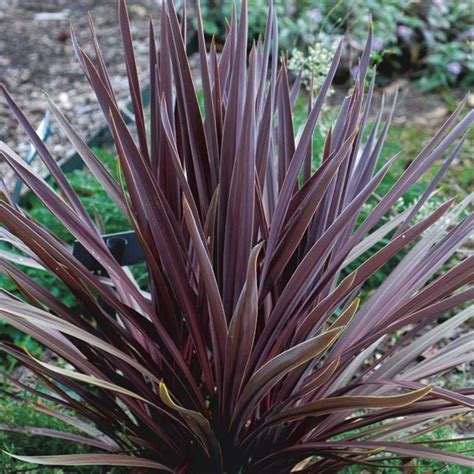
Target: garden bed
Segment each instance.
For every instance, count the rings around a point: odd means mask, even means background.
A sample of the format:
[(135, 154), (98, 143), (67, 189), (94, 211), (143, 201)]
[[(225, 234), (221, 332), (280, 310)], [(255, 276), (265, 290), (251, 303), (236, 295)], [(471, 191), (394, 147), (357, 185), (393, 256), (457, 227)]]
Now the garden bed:
[[(5, 84), (35, 127), (39, 125), (48, 107), (42, 91), (47, 91), (72, 121), (83, 137), (90, 138), (104, 127), (104, 120), (93, 93), (82, 72), (73, 50), (69, 35), (70, 23), (74, 26), (79, 39), (86, 51), (91, 53), (88, 22), (86, 12), (90, 11), (94, 19), (99, 43), (101, 44), (113, 86), (120, 101), (128, 102), (129, 93), (124, 64), (117, 18), (117, 2), (113, 0), (83, 0), (76, 2), (69, 0), (7, 0), (0, 4), (0, 82)], [(149, 12), (157, 21), (159, 14), (159, 4), (154, 0), (132, 0), (128, 1), (138, 69), (141, 76), (147, 72), (148, 16)], [(28, 153), (29, 143), (6, 106), (0, 106), (0, 138), (23, 157)], [(51, 121), (52, 132), (47, 142), (50, 150), (58, 160), (63, 159), (71, 150), (69, 143), (58, 129), (56, 122)], [(0, 163), (0, 175), (8, 172)]]

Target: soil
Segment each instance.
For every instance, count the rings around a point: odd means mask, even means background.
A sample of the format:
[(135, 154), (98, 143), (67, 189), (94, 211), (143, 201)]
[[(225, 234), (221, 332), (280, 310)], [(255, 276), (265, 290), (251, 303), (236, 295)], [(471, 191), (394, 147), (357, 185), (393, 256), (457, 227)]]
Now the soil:
[[(47, 107), (42, 90), (49, 94), (86, 139), (104, 126), (104, 121), (91, 89), (81, 70), (74, 53), (69, 34), (70, 23), (74, 26), (80, 42), (86, 51), (93, 56), (90, 41), (87, 12), (91, 12), (113, 86), (120, 101), (126, 101), (129, 95), (118, 24), (117, 0), (0, 0), (0, 80), (15, 98), (35, 128), (41, 123)], [(139, 74), (145, 76), (148, 60), (148, 19), (150, 13), (158, 26), (160, 0), (128, 0), (129, 12)], [(0, 103), (0, 138), (22, 156), (28, 155), (29, 146), (28, 141), (2, 99)], [(63, 158), (70, 150), (69, 144), (52, 120), (52, 132), (47, 141), (49, 149), (57, 159)]]
[[(452, 110), (440, 93), (426, 93), (413, 86), (408, 79), (399, 79), (384, 87), (375, 87), (372, 105), (371, 115), (375, 115), (379, 110), (382, 97), (385, 96), (385, 109), (388, 111), (390, 109), (395, 93), (398, 92), (397, 100), (393, 122), (398, 125), (409, 125), (420, 128), (434, 133), (445, 120)], [(336, 105), (341, 103), (343, 98), (347, 93), (347, 89), (343, 87), (338, 86), (330, 101)], [(466, 93), (465, 91), (457, 90), (450, 90), (452, 103), (457, 103), (461, 101)], [(474, 107), (474, 95), (470, 93), (468, 101), (470, 107)]]

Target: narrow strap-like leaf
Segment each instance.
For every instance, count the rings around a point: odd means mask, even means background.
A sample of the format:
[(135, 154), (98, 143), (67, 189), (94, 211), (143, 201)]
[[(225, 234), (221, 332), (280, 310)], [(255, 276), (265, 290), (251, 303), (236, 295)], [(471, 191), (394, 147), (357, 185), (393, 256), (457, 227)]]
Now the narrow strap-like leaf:
[(9, 456), (23, 462), (43, 465), (58, 466), (117, 466), (143, 468), (157, 469), (161, 471), (173, 472), (173, 469), (155, 461), (143, 458), (125, 455), (113, 454), (74, 454), (62, 455), (40, 456), (20, 456), (5, 452)]

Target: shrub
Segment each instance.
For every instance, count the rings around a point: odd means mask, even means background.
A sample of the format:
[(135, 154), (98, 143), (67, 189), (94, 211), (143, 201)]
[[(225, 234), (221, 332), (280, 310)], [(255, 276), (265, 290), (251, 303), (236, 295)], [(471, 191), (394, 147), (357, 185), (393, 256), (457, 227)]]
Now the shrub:
[[(473, 42), (474, 37), (472, 2), (464, 0), (451, 1), (435, 0), (421, 2), (409, 0), (341, 0), (337, 1), (319, 0), (275, 0), (275, 8), (280, 18), (279, 33), (281, 48), (289, 50), (296, 63), (304, 65), (304, 71), (312, 72), (315, 65), (321, 64), (324, 70), (325, 60), (336, 37), (346, 35), (345, 69), (352, 67), (352, 59), (357, 56), (363, 46), (368, 21), (372, 18), (374, 22), (374, 37), (373, 46), (375, 58), (380, 64), (380, 73), (384, 78), (396, 77), (401, 73), (410, 73), (422, 90), (431, 90), (442, 87), (460, 87), (466, 90), (473, 88), (474, 80)], [(224, 30), (224, 17), (230, 14), (233, 3), (229, 0), (204, 0), (203, 9), (206, 14), (205, 30), (208, 35), (217, 35)], [(248, 0), (252, 13), (249, 21), (249, 38), (257, 38), (263, 29), (267, 2), (263, 0)], [(316, 77), (321, 74), (320, 69), (316, 69)]]
[[(0, 314), (7, 323), (29, 334), (59, 357), (57, 362), (39, 360), (17, 346), (3, 344), (2, 349), (30, 369), (44, 387), (20, 386), (78, 415), (65, 421), (84, 434), (73, 437), (97, 448), (97, 454), (19, 457), (23, 461), (54, 465), (114, 465), (175, 472), (289, 472), (297, 464), (307, 472), (332, 472), (348, 464), (371, 465), (401, 458), (422, 458), (471, 466), (472, 457), (410, 442), (412, 432), (428, 431), (471, 409), (473, 388), (449, 389), (428, 385), (427, 378), (451, 370), (472, 358), (468, 335), (443, 345), (444, 338), (472, 315), (470, 307), (437, 325), (439, 318), (472, 298), (473, 257), (465, 258), (443, 274), (437, 272), (473, 232), (474, 218), (464, 212), (472, 200), (470, 196), (454, 207), (452, 199), (417, 219), (418, 212), (461, 149), (474, 112), (462, 117), (463, 102), (360, 224), (357, 217), (398, 155), (376, 166), (394, 108), (384, 120), (381, 110), (366, 140), (362, 141), (375, 82), (364, 95), (365, 76), (370, 63), (371, 32), (361, 59), (355, 83), (327, 136), (319, 169), (311, 173), (312, 135), (327, 92), (338, 67), (342, 46), (337, 47), (328, 75), (314, 101), (309, 97), (307, 121), (297, 137), (292, 125), (292, 106), (299, 91), (288, 84), (286, 63), (279, 64), (276, 18), (270, 5), (265, 40), (254, 45), (247, 58), (247, 9), (244, 1), (238, 21), (234, 14), (221, 57), (213, 44), (207, 54), (200, 20), (199, 34), (204, 113), (202, 117), (186, 55), (182, 30), (172, 0), (166, 2), (162, 13), (159, 54), (150, 22), (150, 121), (146, 124), (125, 3), (119, 1), (119, 19), (135, 116), (136, 137), (122, 120), (100, 50), (93, 35), (96, 60), (91, 60), (72, 35), (77, 56), (94, 91), (115, 140), (120, 170), (117, 181), (90, 151), (50, 98), (51, 109), (68, 137), (139, 237), (147, 265), (149, 288), (142, 292), (129, 272), (116, 263), (98, 228), (7, 91), (2, 88), (9, 106), (34, 143), (60, 189), (57, 193), (3, 143), (0, 152), (18, 175), (107, 272), (108, 277), (90, 273), (63, 242), (12, 202), (4, 185), (0, 211), (4, 236), (25, 254), (23, 262), (42, 266), (64, 283), (75, 297), (77, 307), (69, 307), (3, 257), (1, 269), (14, 280), (25, 299), (3, 292), (0, 299)], [(438, 160), (445, 156), (442, 166), (414, 208), (371, 232), (399, 198)], [(359, 306), (359, 292), (367, 278), (409, 245), (411, 249), (383, 283)], [(387, 235), (387, 244), (343, 278), (344, 268)], [(427, 360), (420, 354), (438, 342), (442, 346)], [(52, 417), (61, 417), (60, 411), (48, 410)]]

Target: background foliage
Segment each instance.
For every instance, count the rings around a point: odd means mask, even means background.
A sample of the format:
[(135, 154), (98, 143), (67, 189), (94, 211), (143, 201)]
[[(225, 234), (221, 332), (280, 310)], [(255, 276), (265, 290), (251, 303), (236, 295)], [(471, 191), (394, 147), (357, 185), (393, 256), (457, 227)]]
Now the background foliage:
[[(361, 51), (368, 23), (371, 17), (374, 24), (374, 56), (379, 65), (379, 78), (386, 81), (407, 73), (423, 90), (431, 90), (441, 87), (460, 87), (466, 90), (472, 89), (474, 82), (474, 10), (469, 0), (330, 0), (275, 0), (275, 8), (280, 19), (279, 32), (281, 49), (290, 51), (290, 56), (301, 53), (304, 57), (308, 57), (308, 49), (316, 46), (320, 53), (309, 55), (323, 63), (325, 54), (332, 49), (335, 41), (342, 35), (346, 36), (345, 67), (350, 69), (357, 54)], [(226, 0), (204, 0), (203, 5), (206, 32), (209, 36), (218, 35), (222, 32), (223, 16), (230, 17), (232, 1)], [(248, 0), (253, 15), (249, 18), (249, 38), (256, 38), (264, 30), (267, 0)], [(306, 66), (311, 69), (311, 58)]]

